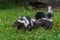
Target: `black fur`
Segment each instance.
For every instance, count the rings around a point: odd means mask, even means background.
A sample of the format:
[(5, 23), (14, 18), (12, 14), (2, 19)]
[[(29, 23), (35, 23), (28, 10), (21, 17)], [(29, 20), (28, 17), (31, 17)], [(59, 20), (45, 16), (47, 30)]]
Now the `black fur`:
[(23, 17), (26, 17), (29, 22), (29, 23), (26, 29), (32, 30), (31, 22), (31, 18), (28, 16), (21, 16), (21, 18), (19, 19), (24, 20)]
[[(33, 20), (30, 17), (27, 16), (21, 16), (19, 20), (23, 21), (24, 20), (26, 22), (26, 20), (23, 17), (25, 17), (27, 19), (27, 21), (29, 21), (29, 24), (26, 26), (24, 24), (26, 23), (22, 23), (22, 22), (16, 21), (13, 23), (13, 26), (17, 27), (17, 29), (21, 29), (21, 28), (24, 28), (24, 30), (29, 29), (31, 31), (32, 29), (38, 28), (40, 26), (46, 29), (51, 29), (53, 27), (53, 21), (52, 21), (52, 12), (49, 12), (46, 14), (42, 12), (38, 12), (35, 14), (35, 19)], [(33, 26), (32, 26), (32, 23), (33, 23)], [(36, 20), (34, 21), (34, 20)], [(31, 22), (32, 21), (32, 22)]]
[[(12, 25), (16, 27), (18, 28), (16, 29), (25, 29), (23, 30), (29, 29), (30, 32), (33, 28), (34, 30), (35, 22), (33, 21), (32, 20), (33, 26), (31, 24), (31, 18), (27, 16), (21, 16), (19, 20), (23, 21), (25, 19), (23, 17), (26, 17), (29, 22), (28, 26), (25, 27), (24, 23), (18, 22), (20, 21), (15, 21)], [(25, 20), (25, 21), (26, 21), (27, 20)]]
[(41, 18), (45, 18), (46, 16), (46, 14), (42, 12), (37, 12), (35, 15), (35, 19), (37, 20)]
[(50, 20), (53, 16), (53, 14), (49, 13), (47, 15), (48, 20), (49, 18)]
[(16, 21), (12, 24), (13, 27), (17, 27), (17, 29), (21, 29), (25, 27), (24, 25), (25, 24), (17, 21)]
[(39, 26), (40, 26), (46, 29), (51, 29), (53, 25), (53, 22), (46, 19), (47, 20), (41, 19), (39, 19), (36, 24)]
[(46, 18), (51, 19), (52, 19), (53, 15), (53, 10), (52, 6), (48, 6), (48, 11), (46, 15)]
[(36, 20), (37, 19), (36, 23), (38, 27), (40, 26), (45, 28), (46, 29), (51, 29), (53, 27), (53, 23), (52, 16), (53, 16), (52, 12), (51, 8), (52, 10), (51, 6), (48, 6), (48, 10), (47, 14), (45, 14), (42, 12), (39, 13), (38, 11), (37, 14), (35, 16)]
[(28, 25), (31, 25), (31, 18), (28, 16), (22, 16), (21, 15), (20, 20), (26, 20), (24, 19), (22, 18), (25, 17), (26, 17), (30, 24)]

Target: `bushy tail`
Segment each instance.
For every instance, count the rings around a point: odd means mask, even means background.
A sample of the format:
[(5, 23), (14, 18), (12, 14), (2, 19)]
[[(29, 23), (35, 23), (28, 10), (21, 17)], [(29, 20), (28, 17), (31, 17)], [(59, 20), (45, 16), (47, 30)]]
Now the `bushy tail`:
[(48, 6), (48, 9), (47, 16), (46, 16), (48, 19), (52, 19), (53, 13), (52, 6)]

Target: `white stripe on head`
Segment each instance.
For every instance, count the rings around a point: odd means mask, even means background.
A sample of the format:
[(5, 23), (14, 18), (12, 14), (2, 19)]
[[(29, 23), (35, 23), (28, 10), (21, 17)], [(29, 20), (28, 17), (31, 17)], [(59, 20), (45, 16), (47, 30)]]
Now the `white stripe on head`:
[(25, 19), (25, 26), (26, 28), (29, 24), (29, 21), (24, 15), (23, 17), (22, 17), (24, 21)]
[(26, 21), (26, 25), (30, 24), (29, 23), (29, 21), (24, 15), (23, 19)]
[(27, 25), (29, 24), (24, 21), (26, 20), (16, 20), (19, 22), (24, 23), (25, 27), (29, 26)]
[(25, 23), (25, 21), (23, 20), (17, 20), (18, 22)]

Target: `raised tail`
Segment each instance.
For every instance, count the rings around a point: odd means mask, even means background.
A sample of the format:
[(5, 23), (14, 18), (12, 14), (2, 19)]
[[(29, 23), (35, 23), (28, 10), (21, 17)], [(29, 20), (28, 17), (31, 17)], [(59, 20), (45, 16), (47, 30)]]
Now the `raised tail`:
[(51, 19), (52, 19), (53, 13), (52, 6), (48, 6), (48, 10), (46, 18)]

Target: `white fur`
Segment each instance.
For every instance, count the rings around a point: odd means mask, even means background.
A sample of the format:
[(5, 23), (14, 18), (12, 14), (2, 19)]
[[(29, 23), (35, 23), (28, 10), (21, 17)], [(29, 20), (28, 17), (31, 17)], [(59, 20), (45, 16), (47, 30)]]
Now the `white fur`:
[(41, 18), (45, 20), (54, 21), (52, 19), (43, 18)]
[[(25, 16), (23, 16), (22, 19), (25, 21), (24, 24), (26, 28), (29, 24), (29, 22)], [(20, 18), (22, 18), (20, 17), (18, 17)]]
[(23, 20), (17, 20), (18, 22), (25, 23), (25, 21)]
[(31, 25), (33, 28), (33, 22), (37, 22), (36, 21), (35, 19), (31, 19)]
[[(48, 10), (47, 15), (50, 14), (48, 13), (52, 14), (53, 13), (52, 6), (48, 6)], [(46, 17), (47, 18), (49, 17), (46, 16)], [(52, 20), (52, 17), (51, 18)]]
[(48, 6), (48, 13), (52, 13), (53, 11), (52, 10), (52, 6)]
[(30, 23), (29, 22), (25, 16), (23, 18), (26, 22), (25, 26), (26, 26)]
[(25, 20), (16, 20), (19, 22), (24, 23), (25, 27), (27, 27), (29, 23)]
[(34, 19), (30, 19), (34, 22), (36, 22), (36, 20)]

